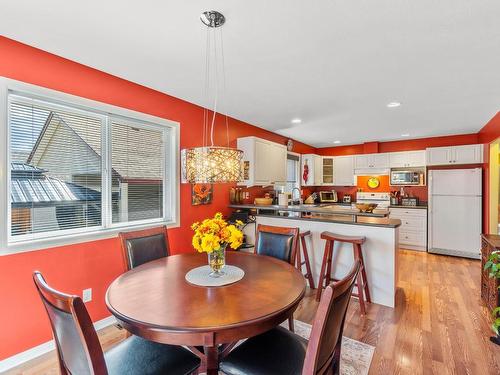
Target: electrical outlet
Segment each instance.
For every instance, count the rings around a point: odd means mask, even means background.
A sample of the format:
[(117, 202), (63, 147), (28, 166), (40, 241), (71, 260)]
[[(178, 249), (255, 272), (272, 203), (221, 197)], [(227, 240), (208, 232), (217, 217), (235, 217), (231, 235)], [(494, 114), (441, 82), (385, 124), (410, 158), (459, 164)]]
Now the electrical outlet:
[(249, 192), (245, 192), (244, 195), (244, 199), (249, 199)]
[(90, 288), (86, 289), (84, 289), (82, 293), (82, 299), (84, 303), (86, 302), (90, 302), (92, 299), (92, 289)]

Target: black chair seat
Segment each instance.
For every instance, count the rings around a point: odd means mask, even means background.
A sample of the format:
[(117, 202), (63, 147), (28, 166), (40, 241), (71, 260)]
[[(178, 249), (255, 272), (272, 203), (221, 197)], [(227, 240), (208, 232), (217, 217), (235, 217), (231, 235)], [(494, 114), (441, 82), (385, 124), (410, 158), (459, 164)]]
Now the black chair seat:
[(200, 365), (200, 359), (195, 355), (183, 347), (155, 343), (136, 336), (133, 336), (116, 345), (104, 354), (106, 365), (109, 375), (136, 375), (140, 374), (149, 375), (155, 374), (186, 375), (193, 373)]
[(301, 375), (305, 357), (308, 341), (301, 337), (282, 327), (277, 327), (267, 332), (249, 339), (237, 347), (221, 362), (220, 367), (221, 371), (228, 375)]

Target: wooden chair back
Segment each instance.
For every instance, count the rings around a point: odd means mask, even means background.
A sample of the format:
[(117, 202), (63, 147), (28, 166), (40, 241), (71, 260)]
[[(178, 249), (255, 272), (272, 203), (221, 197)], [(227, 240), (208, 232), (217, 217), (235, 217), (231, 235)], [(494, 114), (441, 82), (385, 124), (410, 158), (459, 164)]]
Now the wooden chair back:
[(343, 331), (347, 310), (357, 275), (360, 269), (360, 261), (356, 260), (348, 275), (340, 281), (331, 284), (325, 288), (314, 320), (307, 350), (302, 375), (339, 374), (340, 356)]
[(259, 224), (256, 231), (256, 239), (254, 253), (261, 255), (267, 255), (287, 262), (294, 266), (295, 260), (297, 250), (299, 235), (299, 228), (293, 228), (272, 226)]
[(165, 226), (161, 226), (159, 227), (136, 231), (128, 232), (121, 232), (119, 235), (121, 242), (122, 250), (126, 265), (128, 270), (150, 261), (165, 257), (170, 255), (170, 251), (169, 246), (167, 230)]
[(41, 273), (36, 270), (33, 275), (33, 280), (47, 312), (51, 325), (56, 346), (57, 353), (59, 361), (60, 373), (64, 375), (82, 374), (83, 375), (107, 375), (107, 370), (102, 349), (90, 317), (84, 304), (80, 297), (62, 293), (50, 287), (45, 281)]

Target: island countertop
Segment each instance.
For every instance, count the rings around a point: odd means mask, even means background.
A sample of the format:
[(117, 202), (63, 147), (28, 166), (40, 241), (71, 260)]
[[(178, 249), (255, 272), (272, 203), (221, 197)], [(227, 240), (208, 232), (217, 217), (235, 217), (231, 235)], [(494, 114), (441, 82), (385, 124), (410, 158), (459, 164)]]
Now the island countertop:
[(376, 209), (371, 212), (361, 212), (357, 209), (349, 206), (343, 206), (327, 204), (319, 205), (313, 204), (309, 205), (307, 204), (283, 206), (277, 205), (266, 205), (244, 204), (232, 204), (228, 207), (239, 209), (248, 209), (260, 211), (276, 211), (289, 212), (312, 213), (332, 215), (348, 215), (372, 217), (376, 217), (380, 218), (387, 217), (390, 213), (388, 209)]
[[(344, 209), (334, 210), (323, 207), (304, 207), (304, 205), (298, 206), (279, 206), (275, 205), (271, 206), (245, 205), (230, 205), (229, 208), (252, 210), (257, 210), (255, 216), (265, 218), (263, 217), (293, 220), (299, 220), (311, 222), (317, 222), (334, 223), (365, 226), (371, 226), (389, 228), (398, 228), (401, 224), (400, 219), (392, 219), (388, 218), (388, 210), (382, 210), (378, 213), (361, 213), (356, 210)], [(313, 210), (310, 208), (316, 208)]]

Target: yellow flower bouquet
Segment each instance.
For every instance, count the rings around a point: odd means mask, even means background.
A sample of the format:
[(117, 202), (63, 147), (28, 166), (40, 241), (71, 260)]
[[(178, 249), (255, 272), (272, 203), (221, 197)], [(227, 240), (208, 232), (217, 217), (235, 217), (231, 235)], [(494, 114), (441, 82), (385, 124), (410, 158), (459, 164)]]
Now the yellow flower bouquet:
[(222, 269), (225, 265), (225, 250), (228, 245), (233, 249), (239, 248), (243, 241), (243, 234), (241, 230), (243, 226), (243, 222), (237, 220), (235, 224), (230, 224), (225, 221), (221, 213), (216, 213), (213, 218), (193, 223), (191, 227), (194, 231), (194, 235), (192, 239), (192, 245), (199, 253), (204, 252), (208, 254), (208, 259), (211, 270), (210, 276), (217, 277), (223, 275)]

